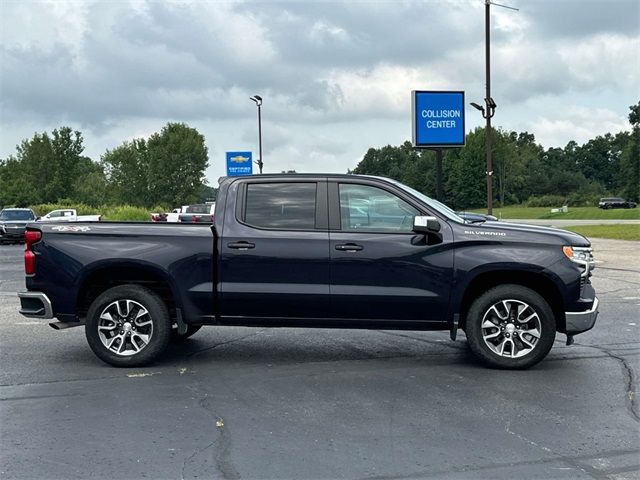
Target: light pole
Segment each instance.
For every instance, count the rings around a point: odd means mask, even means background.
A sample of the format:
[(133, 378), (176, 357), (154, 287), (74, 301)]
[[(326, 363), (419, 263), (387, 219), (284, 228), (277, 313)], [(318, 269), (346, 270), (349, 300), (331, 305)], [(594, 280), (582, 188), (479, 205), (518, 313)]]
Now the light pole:
[[(493, 205), (492, 207), (493, 189), (492, 178), (493, 172), (491, 142), (491, 118), (494, 116), (497, 105), (491, 97), (490, 52), (490, 6), (492, 3), (490, 0), (485, 0), (485, 46), (486, 68), (486, 82), (485, 107), (472, 102), (471, 105), (480, 111), (486, 120), (485, 136), (486, 156), (487, 205), (487, 214), (492, 215)], [(517, 11), (517, 8), (499, 4), (493, 2), (493, 5)]]
[(261, 113), (262, 97), (258, 95), (255, 95), (249, 98), (256, 103), (258, 111), (258, 124), (259, 146), (259, 159), (255, 162), (259, 168), (259, 173), (262, 174), (263, 168), (262, 146), (261, 123)]

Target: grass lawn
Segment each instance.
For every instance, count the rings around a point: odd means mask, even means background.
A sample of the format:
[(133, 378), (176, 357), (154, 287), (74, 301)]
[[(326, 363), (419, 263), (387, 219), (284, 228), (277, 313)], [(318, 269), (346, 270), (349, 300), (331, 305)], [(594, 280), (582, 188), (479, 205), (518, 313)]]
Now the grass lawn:
[[(568, 219), (640, 219), (640, 208), (630, 209), (619, 209), (603, 210), (596, 207), (569, 207), (568, 213), (551, 213), (551, 208), (544, 207), (508, 206), (503, 208), (494, 207), (493, 214), (499, 218), (510, 219), (557, 219), (561, 220)], [(471, 210), (480, 213), (486, 213), (486, 209)]]
[(603, 238), (640, 241), (640, 225), (634, 224), (621, 224), (617, 225), (586, 225), (562, 227), (564, 229), (573, 231), (587, 237)]

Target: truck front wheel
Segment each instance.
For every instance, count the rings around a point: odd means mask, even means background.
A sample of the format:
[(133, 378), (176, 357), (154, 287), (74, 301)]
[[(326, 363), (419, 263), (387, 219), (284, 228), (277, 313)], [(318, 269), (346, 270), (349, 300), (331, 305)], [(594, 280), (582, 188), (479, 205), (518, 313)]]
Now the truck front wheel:
[(466, 332), (469, 345), (474, 354), (489, 366), (506, 369), (522, 369), (530, 367), (542, 360), (549, 352), (555, 339), (556, 325), (553, 311), (543, 297), (533, 290), (519, 285), (505, 284), (488, 290), (473, 301), (466, 317)]
[(169, 342), (171, 331), (171, 323), (167, 307), (160, 297), (150, 290), (138, 285), (122, 285), (107, 290), (95, 299), (88, 310), (85, 328), (86, 338), (93, 352), (103, 361), (117, 367), (137, 367), (151, 363), (163, 353)]

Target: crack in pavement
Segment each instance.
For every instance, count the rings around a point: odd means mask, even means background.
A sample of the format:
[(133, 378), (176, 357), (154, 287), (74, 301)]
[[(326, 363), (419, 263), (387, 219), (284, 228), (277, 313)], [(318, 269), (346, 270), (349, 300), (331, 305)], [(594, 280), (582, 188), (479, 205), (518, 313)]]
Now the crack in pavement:
[(188, 463), (199, 454), (205, 451), (213, 446), (217, 441), (218, 440), (214, 440), (213, 442), (202, 448), (197, 449), (189, 456), (184, 459), (183, 464), (181, 471), (181, 480), (185, 480), (185, 473)]
[(625, 358), (615, 354), (603, 347), (591, 345), (577, 344), (574, 344), (582, 347), (591, 348), (603, 352), (609, 357), (618, 361), (622, 368), (624, 380), (625, 380), (625, 403), (629, 414), (636, 422), (640, 422), (640, 415), (638, 412), (638, 407), (634, 389), (635, 381), (635, 376), (633, 370), (630, 366)]
[(218, 434), (217, 438), (205, 446), (197, 449), (190, 455), (184, 459), (181, 474), (181, 479), (185, 480), (185, 473), (189, 463), (201, 453), (215, 446), (215, 450), (213, 456), (215, 467), (223, 479), (237, 480), (240, 476), (233, 464), (230, 458), (232, 443), (231, 435), (228, 428), (221, 417), (216, 414), (208, 401), (208, 394), (205, 392), (201, 392), (201, 385), (199, 381), (196, 385), (186, 386), (195, 393), (203, 396), (198, 401), (198, 405), (208, 414), (215, 419), (215, 428)]
[(577, 469), (592, 478), (602, 478), (598, 471), (590, 467), (588, 469), (574, 461), (555, 451), (531, 440), (523, 435), (513, 431), (510, 428), (511, 421), (507, 421), (505, 427), (505, 431), (509, 434), (514, 436), (522, 441), (551, 455), (553, 455), (567, 464)]
[(185, 358), (188, 361), (192, 359), (197, 355), (204, 352), (216, 349), (216, 348), (241, 341), (247, 338), (252, 337), (264, 332), (264, 329), (259, 330), (259, 331), (239, 337), (223, 342), (189, 353)]
[[(184, 480), (186, 471), (189, 464), (200, 454), (215, 446), (216, 447), (213, 457), (216, 469), (224, 479), (239, 479), (240, 477), (237, 471), (230, 460), (231, 446), (231, 436), (221, 417), (215, 414), (208, 402), (206, 392), (202, 392), (202, 383), (198, 381), (192, 385), (186, 387), (201, 397), (198, 401), (199, 406), (215, 419), (215, 428), (218, 432), (218, 438), (217, 438), (205, 446), (197, 449), (190, 455), (184, 459), (181, 474), (181, 479)], [(186, 361), (191, 362), (195, 356), (207, 351), (210, 351), (223, 346), (239, 342), (247, 338), (255, 336), (263, 332), (264, 328), (259, 331), (218, 343), (191, 353), (186, 356)]]

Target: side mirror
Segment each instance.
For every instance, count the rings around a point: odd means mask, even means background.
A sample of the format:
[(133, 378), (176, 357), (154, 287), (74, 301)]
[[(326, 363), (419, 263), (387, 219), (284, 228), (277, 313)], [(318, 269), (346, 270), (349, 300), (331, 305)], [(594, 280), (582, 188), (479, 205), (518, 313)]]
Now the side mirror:
[(426, 216), (415, 216), (413, 223), (413, 232), (423, 234), (429, 234), (438, 233), (441, 228), (440, 222), (438, 221), (436, 217)]

